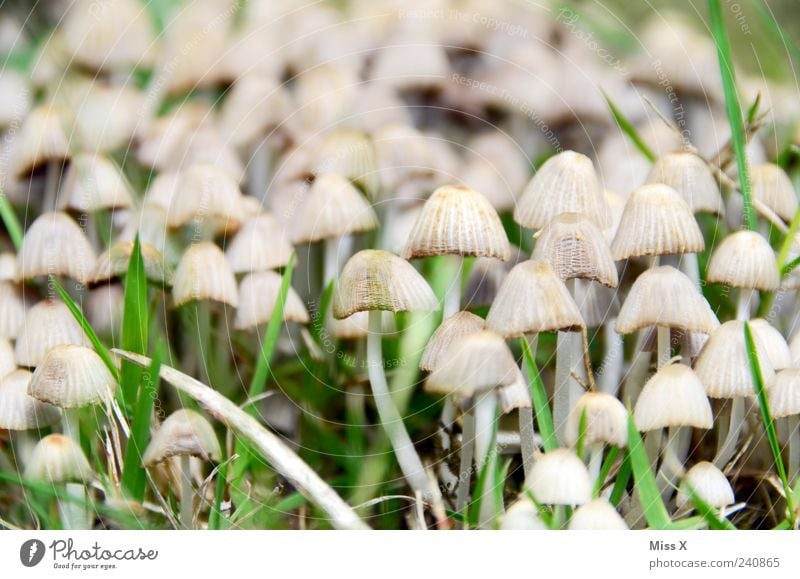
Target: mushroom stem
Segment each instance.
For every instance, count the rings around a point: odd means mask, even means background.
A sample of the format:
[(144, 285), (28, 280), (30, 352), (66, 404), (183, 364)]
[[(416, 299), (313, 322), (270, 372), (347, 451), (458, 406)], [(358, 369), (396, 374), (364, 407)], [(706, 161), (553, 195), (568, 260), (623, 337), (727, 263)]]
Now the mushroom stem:
[(742, 396), (731, 399), (729, 428), (725, 437), (718, 440), (718, 449), (712, 464), (721, 469), (730, 461), (736, 449), (736, 445), (744, 422), (745, 412), (745, 402)]
[(456, 498), (455, 509), (457, 513), (461, 514), (467, 501), (469, 491), (474, 451), (475, 437), (475, 420), (472, 412), (468, 412), (463, 417), (462, 439), (460, 453), (460, 465)]
[[(553, 404), (553, 417), (557, 440), (563, 444), (567, 418), (572, 407), (583, 392), (582, 388), (573, 377), (573, 372), (579, 372), (579, 362), (582, 355), (581, 334), (574, 332), (558, 332), (556, 350), (556, 381)], [(566, 280), (566, 285), (572, 296), (576, 295), (576, 279)]]
[(644, 329), (637, 332), (637, 339), (634, 348), (634, 356), (629, 368), (625, 382), (625, 390), (624, 394), (625, 402), (635, 405), (646, 378), (650, 365), (651, 353), (643, 350), (648, 330)]
[(383, 368), (381, 310), (369, 311), (369, 334), (367, 340), (367, 348), (368, 372), (373, 395), (380, 420), (393, 448), (396, 457), (402, 471), (412, 490), (421, 492), (425, 498), (430, 495), (428, 480), (422, 463), (406, 430), (401, 417), (391, 397)]
[(62, 420), (62, 426), (63, 434), (73, 440), (78, 445), (80, 445), (80, 435), (78, 411), (76, 408), (68, 408), (63, 409)]
[(269, 182), (269, 173), (271, 162), (271, 153), (269, 139), (270, 135), (266, 135), (252, 148), (252, 161), (248, 167), (248, 189), (250, 195), (262, 201), (264, 200)]
[(189, 455), (181, 455), (180, 460), (181, 492), (180, 509), (180, 519), (182, 524), (185, 529), (193, 529), (193, 492), (191, 479), (190, 460)]
[(751, 304), (756, 298), (756, 290), (747, 288), (741, 288), (739, 291), (737, 303), (737, 320), (746, 321), (750, 319)]
[(67, 483), (65, 486), (66, 493), (69, 498), (79, 502), (73, 502), (73, 500), (62, 501), (61, 499), (57, 499), (58, 510), (62, 526), (64, 530), (86, 530), (90, 528), (89, 513), (85, 504), (81, 504), (86, 501), (86, 489), (83, 484), (75, 483)]
[(700, 277), (698, 260), (696, 253), (686, 253), (681, 256), (680, 264), (680, 268), (693, 282), (700, 290)]
[[(535, 459), (536, 446), (534, 440), (535, 434), (533, 418), (533, 411), (532, 407), (523, 407), (518, 409), (520, 444), (525, 480), (529, 480), (530, 475)], [(526, 336), (532, 356), (535, 359), (538, 343), (538, 334)], [(532, 377), (528, 375), (527, 364), (523, 364), (523, 374), (526, 380), (526, 384), (530, 385)]]
[(624, 362), (624, 347), (622, 335), (616, 332), (614, 328), (615, 320), (609, 320), (604, 326), (603, 331), (604, 335), (605, 349), (604, 359), (602, 365), (602, 370), (599, 374), (599, 385), (600, 391), (616, 396), (619, 390), (621, 381)]
[(456, 410), (454, 402), (448, 396), (444, 403), (437, 433), (439, 440), (442, 453), (442, 459), (439, 464), (439, 474), (446, 488), (451, 489), (457, 485), (461, 488), (461, 476), (456, 477), (449, 467), (448, 460), (449, 454), (451, 447), (451, 441), (448, 433), (451, 432), (456, 418)]
[(787, 418), (787, 422), (789, 433), (789, 456), (788, 465), (789, 481), (794, 482), (800, 472), (800, 416), (795, 415)]
[(460, 310), (463, 261), (463, 256), (453, 256), (454, 270), (453, 277), (444, 297), (443, 312), (443, 319), (446, 319), (455, 314)]
[(61, 161), (51, 160), (47, 162), (45, 169), (46, 173), (45, 190), (43, 200), (43, 212), (55, 211), (56, 202), (61, 176)]
[(662, 326), (657, 326), (657, 338), (658, 360), (658, 367), (659, 369), (665, 366), (669, 361), (671, 357), (670, 328)]
[(590, 455), (588, 469), (591, 480), (593, 484), (597, 481), (602, 467), (604, 446), (599, 442), (590, 445), (589, 451)]
[(330, 283), (338, 274), (338, 246), (339, 238), (326, 238), (323, 243), (324, 245), (324, 274), (322, 291), (324, 292)]
[(682, 458), (680, 457), (682, 444), (683, 432), (689, 429), (673, 426), (668, 429), (668, 437), (664, 451), (662, 464), (657, 478), (659, 490), (663, 500), (667, 501), (673, 492), (675, 483), (684, 470)]
[(644, 442), (645, 450), (652, 468), (656, 467), (661, 447), (662, 433), (662, 429), (658, 428), (650, 431), (645, 435)]
[(475, 460), (477, 472), (481, 472), (486, 469), (481, 496), (479, 523), (482, 528), (489, 528), (495, 516), (494, 491), (496, 485), (494, 463), (497, 453), (492, 449), (495, 439), (495, 432), (497, 424), (497, 397), (494, 390), (488, 390), (476, 396), (474, 408), (475, 432)]

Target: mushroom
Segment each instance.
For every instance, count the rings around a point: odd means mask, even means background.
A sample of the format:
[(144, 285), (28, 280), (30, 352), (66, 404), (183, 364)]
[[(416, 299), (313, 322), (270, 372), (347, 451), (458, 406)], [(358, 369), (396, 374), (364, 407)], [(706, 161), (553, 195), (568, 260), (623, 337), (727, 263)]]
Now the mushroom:
[(713, 508), (719, 509), (720, 518), (725, 518), (725, 508), (735, 502), (733, 490), (724, 473), (712, 463), (703, 460), (691, 467), (683, 476), (676, 499), (676, 505), (680, 508), (687, 507), (690, 502), (690, 494), (687, 487), (691, 488), (703, 501)]
[(219, 461), (221, 457), (221, 449), (213, 428), (205, 418), (196, 412), (185, 408), (172, 413), (161, 425), (150, 440), (142, 459), (145, 467), (151, 468), (174, 457), (180, 457), (181, 474), (180, 515), (183, 526), (188, 529), (193, 529), (193, 492), (189, 457), (195, 457), (204, 461)]
[(515, 246), (511, 246), (511, 259), (505, 262), (489, 257), (482, 257), (475, 260), (466, 280), (462, 298), (462, 309), (470, 309), (487, 308), (491, 306), (501, 285), (510, 271), (515, 266), (529, 258), (525, 253)]
[(800, 473), (800, 369), (788, 368), (776, 373), (773, 379), (769, 382), (767, 391), (769, 408), (773, 417), (778, 420), (785, 419), (789, 442), (788, 476), (790, 481), (795, 479)]
[(196, 163), (183, 172), (177, 185), (167, 216), (168, 225), (174, 229), (194, 222), (194, 226), (204, 239), (208, 239), (221, 232), (230, 232), (236, 230), (244, 218), (242, 206), (242, 195), (235, 177), (228, 171), (210, 163)]
[(794, 218), (798, 208), (798, 200), (791, 179), (779, 165), (770, 163), (752, 165), (750, 169), (750, 177), (753, 197), (754, 201), (760, 202), (781, 219), (788, 223)]
[(120, 169), (116, 167), (111, 159), (102, 155), (85, 153), (81, 153), (74, 156), (66, 173), (57, 204), (58, 210), (70, 209), (83, 213), (91, 213), (103, 210), (125, 209), (133, 206), (133, 195)]
[[(269, 322), (279, 297), (282, 278), (277, 272), (267, 270), (248, 274), (242, 280), (239, 286), (239, 298), (234, 325), (236, 329), (243, 330), (252, 329)], [(293, 288), (289, 287), (283, 311), (283, 321), (291, 321), (301, 324), (307, 324), (310, 320), (308, 312), (300, 297)]]
[(590, 531), (608, 530), (615, 531), (625, 531), (630, 529), (624, 520), (616, 510), (613, 505), (603, 498), (597, 498), (580, 506), (575, 511), (570, 519), (568, 530), (577, 531), (585, 530)]
[(543, 454), (536, 462), (533, 467), (530, 478), (526, 482), (526, 486), (538, 503), (554, 506), (554, 527), (558, 528), (563, 524), (563, 506), (578, 506), (590, 501), (592, 493), (592, 484), (587, 470), (584, 464), (571, 450), (560, 448)]
[(333, 298), (333, 316), (341, 320), (361, 311), (369, 311), (369, 335), (367, 339), (367, 357), (370, 382), (375, 402), (382, 425), (391, 443), (402, 472), (413, 490), (427, 496), (436, 489), (431, 489), (422, 463), (407, 432), (389, 391), (384, 372), (381, 333), (381, 311), (435, 311), (439, 305), (432, 290), (425, 280), (408, 262), (393, 254), (380, 250), (363, 250), (351, 257), (344, 267), (335, 286)]
[(242, 226), (227, 246), (224, 254), (234, 273), (239, 274), (256, 272), (284, 267), (288, 264), (293, 248), (288, 238), (282, 230), (282, 226), (271, 213), (264, 212), (246, 219)]
[(585, 415), (584, 434), (583, 442), (589, 449), (589, 474), (592, 481), (596, 482), (602, 466), (604, 445), (608, 445), (623, 448), (627, 446), (627, 411), (620, 401), (610, 394), (595, 392), (587, 392), (579, 398), (571, 410), (568, 419), (565, 431), (565, 441), (571, 446), (576, 446), (580, 433), (581, 420)]
[(90, 341), (68, 308), (62, 301), (44, 300), (33, 306), (26, 314), (24, 323), (15, 343), (15, 356), (18, 366), (35, 367), (42, 363), (48, 352), (55, 347), (61, 345), (69, 345), (90, 346)]
[(534, 503), (528, 498), (523, 496), (511, 505), (501, 519), (500, 530), (508, 531), (512, 530), (533, 531), (548, 530), (547, 525), (540, 519), (538, 509)]
[[(96, 284), (120, 278), (127, 273), (135, 242), (122, 240), (113, 244), (98, 257), (90, 279), (90, 283)], [(160, 286), (171, 285), (173, 280), (173, 271), (160, 251), (149, 243), (140, 241), (140, 249), (144, 266), (144, 273), (148, 280)]]

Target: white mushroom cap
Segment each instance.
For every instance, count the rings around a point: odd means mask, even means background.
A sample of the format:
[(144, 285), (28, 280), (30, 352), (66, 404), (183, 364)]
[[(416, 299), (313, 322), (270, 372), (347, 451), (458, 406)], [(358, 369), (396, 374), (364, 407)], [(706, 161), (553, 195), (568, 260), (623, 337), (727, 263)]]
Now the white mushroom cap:
[[(278, 300), (282, 278), (279, 274), (273, 271), (262, 271), (249, 274), (242, 279), (239, 289), (239, 301), (234, 324), (237, 329), (250, 329), (269, 322)], [(290, 286), (287, 295), (283, 311), (283, 320), (293, 321), (302, 324), (308, 323), (310, 319), (305, 306), (296, 291)]]
[(647, 178), (647, 183), (660, 183), (670, 186), (678, 192), (688, 204), (694, 213), (704, 212), (721, 213), (724, 207), (718, 184), (706, 162), (697, 155), (689, 152), (677, 151), (659, 157), (654, 164)]
[(685, 473), (676, 498), (676, 504), (680, 507), (690, 504), (691, 500), (685, 484), (690, 485), (697, 495), (713, 508), (721, 508), (733, 504), (735, 499), (732, 487), (723, 472), (710, 462), (703, 461), (696, 464)]
[(774, 370), (778, 371), (792, 366), (792, 359), (790, 350), (786, 341), (778, 330), (767, 321), (763, 319), (754, 319), (749, 321), (754, 337), (757, 336), (764, 348), (768, 359)]
[(24, 323), (26, 315), (26, 308), (20, 288), (16, 284), (2, 280), (0, 283), (0, 337), (8, 339), (15, 339), (20, 332)]
[(605, 499), (601, 498), (597, 498), (579, 507), (573, 514), (569, 523), (568, 530), (586, 530), (590, 531), (609, 530), (618, 530), (623, 531), (629, 528), (622, 517), (613, 506)]
[(569, 414), (565, 432), (565, 441), (572, 446), (576, 444), (579, 436), (580, 426), (580, 419), (585, 410), (586, 416), (584, 443), (588, 445), (600, 443), (623, 447), (627, 446), (628, 431), (627, 412), (621, 401), (609, 394), (600, 392), (587, 392), (578, 399)]
[(81, 283), (87, 283), (94, 268), (96, 257), (95, 251), (80, 226), (66, 214), (59, 212), (49, 212), (41, 215), (33, 222), (26, 232), (17, 259), (20, 279), (29, 279), (40, 276), (51, 275), (61, 275), (69, 277)]
[(193, 456), (206, 460), (219, 461), (221, 454), (219, 442), (210, 423), (201, 415), (191, 410), (182, 409), (172, 413), (163, 423), (153, 436), (143, 456), (143, 464), (149, 468), (174, 456)]
[(791, 222), (798, 209), (798, 199), (791, 180), (784, 170), (778, 164), (767, 163), (754, 165), (750, 169), (750, 176), (754, 200), (760, 201), (786, 222)]
[(548, 528), (539, 516), (538, 509), (530, 499), (523, 497), (512, 504), (501, 518), (500, 527), (501, 530), (546, 530)]
[(645, 385), (636, 403), (634, 410), (634, 421), (639, 431), (648, 431), (673, 426), (687, 426), (704, 429), (712, 428), (713, 420), (711, 407), (703, 384), (690, 367), (673, 363), (662, 367)]
[(224, 303), (234, 307), (238, 306), (238, 292), (235, 276), (221, 249), (211, 242), (200, 242), (192, 245), (185, 251), (177, 267), (174, 275), (172, 292), (175, 305), (179, 306), (192, 301), (211, 301)]
[(28, 388), (32, 374), (26, 370), (14, 370), (0, 380), (0, 428), (11, 430), (25, 430), (45, 427), (57, 423), (61, 417), (60, 409), (37, 400), (28, 394)]
[(478, 332), (484, 329), (485, 324), (483, 319), (471, 313), (461, 311), (444, 320), (430, 338), (421, 357), (420, 368), (425, 371), (434, 371), (447, 357), (447, 352), (450, 347), (461, 338)]
[(49, 350), (33, 375), (29, 389), (29, 394), (38, 400), (64, 408), (79, 408), (90, 405), (108, 403), (113, 399), (117, 386), (116, 381), (98, 354), (88, 347), (71, 345), (60, 345)]
[(91, 345), (88, 338), (66, 305), (61, 301), (44, 300), (33, 306), (27, 313), (26, 318), (15, 345), (15, 355), (18, 366), (33, 367), (38, 366), (53, 347), (68, 344), (87, 346)]
[(11, 372), (16, 369), (16, 364), (14, 354), (14, 348), (8, 340), (0, 337), (0, 380)]
[(776, 373), (774, 377), (768, 385), (767, 393), (769, 406), (771, 413), (774, 418), (780, 418), (788, 416), (792, 416), (800, 414), (800, 369), (794, 368), (788, 368)]
[(773, 291), (779, 288), (780, 280), (775, 253), (765, 238), (757, 232), (745, 230), (741, 230), (728, 236), (715, 248), (708, 265), (706, 279), (707, 283), (719, 283), (738, 288), (757, 289), (763, 291)]
[(26, 479), (45, 481), (51, 483), (74, 482), (88, 483), (93, 478), (93, 471), (87, 459), (79, 445), (69, 438), (60, 434), (51, 434), (40, 440), (33, 449), (26, 466), (24, 475)]
[(543, 454), (535, 463), (531, 471), (530, 478), (526, 483), (537, 502), (542, 504), (559, 505), (581, 505), (591, 500), (592, 485), (588, 472), (583, 462), (570, 450), (562, 448)]
[(268, 213), (262, 213), (256, 216), (248, 218), (226, 248), (225, 255), (235, 273), (246, 273), (277, 268), (287, 265), (292, 252), (292, 246), (282, 227), (273, 215)]

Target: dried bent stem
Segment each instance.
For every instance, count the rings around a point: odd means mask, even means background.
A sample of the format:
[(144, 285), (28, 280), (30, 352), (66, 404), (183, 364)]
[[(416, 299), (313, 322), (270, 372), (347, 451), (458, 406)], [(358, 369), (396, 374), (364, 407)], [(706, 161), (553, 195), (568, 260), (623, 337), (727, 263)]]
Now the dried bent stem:
[[(343, 499), (304, 462), (277, 437), (262, 426), (253, 418), (228, 399), (199, 381), (163, 364), (159, 374), (164, 380), (196, 400), (213, 416), (245, 439), (268, 460), (275, 470), (288, 480), (299, 492), (326, 512), (336, 529), (364, 530), (369, 528)], [(114, 349), (114, 353), (123, 358), (143, 367), (149, 367), (150, 358), (122, 350)]]

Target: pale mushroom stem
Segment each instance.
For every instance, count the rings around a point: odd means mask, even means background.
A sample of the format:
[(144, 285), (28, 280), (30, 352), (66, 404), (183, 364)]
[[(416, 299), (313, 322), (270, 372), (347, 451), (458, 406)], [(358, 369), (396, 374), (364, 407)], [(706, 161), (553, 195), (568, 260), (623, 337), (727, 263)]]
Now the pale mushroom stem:
[(64, 435), (70, 438), (78, 445), (80, 445), (80, 436), (79, 423), (78, 410), (74, 408), (70, 408), (66, 409), (63, 409), (62, 420), (62, 428)]
[(689, 432), (687, 428), (673, 426), (668, 429), (668, 435), (666, 445), (663, 454), (663, 459), (657, 480), (659, 490), (663, 500), (667, 501), (673, 492), (675, 483), (684, 471), (683, 462), (681, 455), (682, 439), (685, 438), (684, 432)]
[(381, 311), (375, 310), (369, 312), (369, 332), (367, 340), (367, 350), (368, 372), (373, 395), (380, 420), (393, 448), (396, 457), (401, 469), (412, 490), (421, 492), (425, 498), (430, 495), (428, 480), (421, 460), (415, 449), (389, 391), (383, 367)]
[(602, 372), (599, 373), (599, 385), (600, 391), (616, 396), (620, 387), (624, 362), (624, 347), (622, 335), (616, 332), (614, 328), (615, 319), (608, 321), (603, 328), (605, 347), (605, 352), (602, 367)]
[(466, 504), (469, 492), (474, 452), (476, 425), (473, 413), (469, 412), (463, 416), (462, 440), (460, 452), (460, 466), (458, 480), (455, 509), (457, 513), (461, 514)]
[[(520, 442), (525, 480), (528, 480), (535, 460), (536, 445), (534, 439), (535, 434), (533, 418), (533, 411), (532, 407), (520, 407), (518, 411)], [(526, 336), (532, 356), (535, 359), (538, 343), (538, 334), (534, 334)], [(523, 374), (526, 379), (526, 384), (530, 385), (532, 377), (528, 375), (527, 365), (523, 363)]]
[(722, 470), (734, 455), (739, 436), (743, 426), (745, 414), (745, 402), (744, 397), (736, 397), (731, 400), (730, 405), (730, 419), (727, 434), (723, 439), (722, 435), (718, 440), (718, 449), (713, 464)]
[(453, 277), (445, 295), (443, 307), (443, 319), (446, 319), (456, 314), (460, 310), (463, 260), (463, 256), (453, 256), (454, 270)]
[(478, 474), (486, 468), (486, 475), (482, 491), (479, 516), (479, 523), (482, 528), (488, 528), (494, 518), (495, 513), (494, 494), (495, 482), (494, 461), (496, 454), (492, 448), (495, 437), (497, 410), (497, 396), (493, 389), (477, 394), (473, 411), (475, 423), (475, 462)]
[(604, 446), (600, 441), (591, 445), (589, 449), (589, 462), (588, 469), (591, 482), (595, 483), (599, 477), (600, 472), (602, 467)]
[(671, 357), (670, 328), (662, 326), (657, 326), (657, 338), (658, 360), (658, 367), (659, 369), (665, 366), (670, 361)]
[(692, 281), (699, 290), (701, 286), (700, 283), (699, 265), (696, 253), (686, 253), (681, 256), (680, 264), (680, 268)]
[(191, 478), (190, 459), (189, 455), (181, 455), (180, 460), (181, 492), (180, 509), (180, 520), (184, 528), (189, 529), (193, 529), (193, 492)]
[(251, 161), (248, 168), (248, 184), (249, 194), (255, 198), (263, 201), (265, 197), (267, 188), (269, 183), (269, 174), (272, 157), (272, 153), (270, 149), (269, 135), (266, 135), (253, 147)]
[[(58, 510), (62, 526), (64, 530), (85, 530), (90, 529), (89, 512), (85, 505), (72, 500), (64, 501), (57, 499)], [(83, 484), (77, 483), (66, 483), (65, 488), (67, 496), (76, 501), (86, 501), (86, 489)]]
[(744, 321), (748, 321), (750, 318), (751, 304), (756, 298), (756, 290), (747, 288), (741, 288), (739, 291), (737, 303), (737, 320)]
[(338, 274), (338, 246), (339, 238), (326, 238), (323, 243), (324, 245), (324, 266), (323, 291), (327, 288), (329, 284)]
[(58, 190), (61, 176), (61, 161), (51, 160), (46, 164), (45, 189), (43, 200), (43, 212), (55, 211)]
[(787, 418), (787, 422), (789, 433), (789, 459), (788, 463), (789, 469), (789, 481), (793, 483), (800, 473), (800, 415), (795, 415)]

